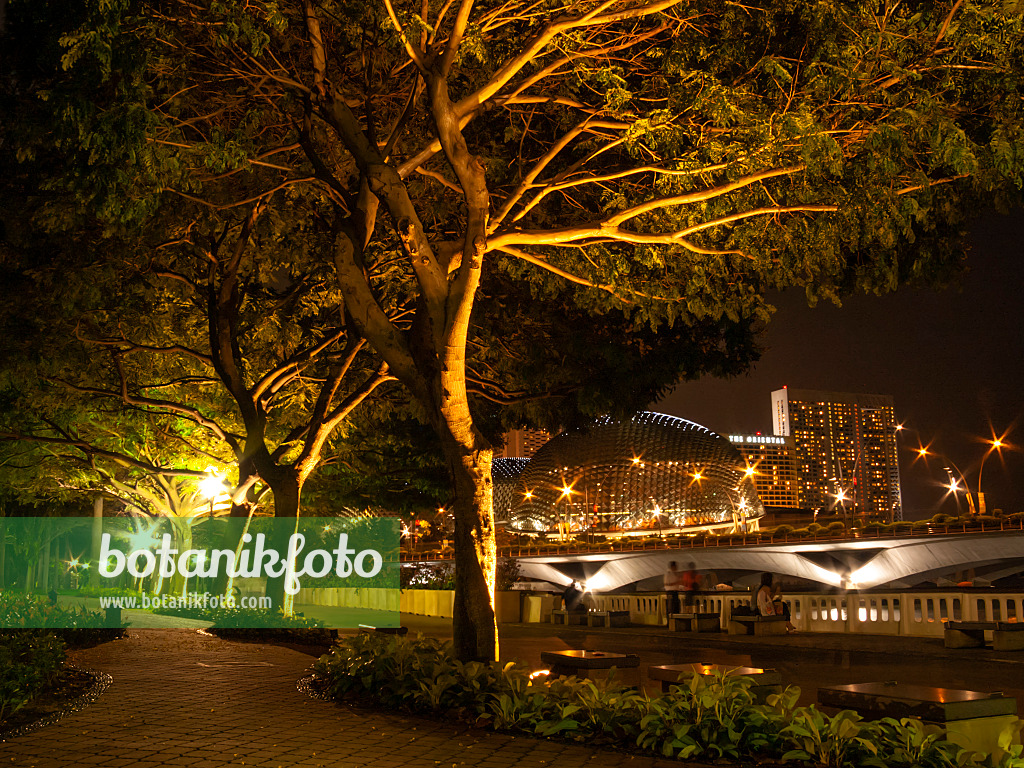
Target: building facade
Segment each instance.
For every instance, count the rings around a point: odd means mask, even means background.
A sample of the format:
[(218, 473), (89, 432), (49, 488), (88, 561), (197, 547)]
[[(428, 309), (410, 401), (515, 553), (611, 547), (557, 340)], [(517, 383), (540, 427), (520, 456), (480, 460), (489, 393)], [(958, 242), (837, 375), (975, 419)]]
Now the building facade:
[(754, 435), (729, 435), (729, 441), (740, 451), (752, 476), (758, 495), (765, 507), (800, 508), (799, 486), (796, 454), (794, 441), (790, 437)]
[(495, 458), (530, 458), (542, 447), (547, 443), (551, 436), (548, 432), (538, 429), (518, 429), (507, 432), (503, 437), (503, 445), (495, 448), (494, 454)]
[(799, 504), (805, 508), (893, 520), (902, 520), (900, 481), (897, 456), (895, 411), (892, 397), (887, 395), (846, 393), (783, 388), (772, 393), (773, 429), (776, 436), (792, 438), (796, 454)]

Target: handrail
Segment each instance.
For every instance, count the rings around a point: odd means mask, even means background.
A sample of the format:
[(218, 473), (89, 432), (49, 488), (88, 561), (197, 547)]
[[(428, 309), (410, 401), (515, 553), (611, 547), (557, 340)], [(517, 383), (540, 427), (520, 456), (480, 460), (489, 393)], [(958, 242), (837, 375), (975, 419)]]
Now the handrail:
[[(931, 524), (928, 530), (901, 529), (889, 531), (858, 529), (830, 532), (826, 529), (806, 535), (792, 537), (788, 532), (781, 535), (757, 533), (736, 534), (721, 536), (686, 537), (663, 538), (655, 542), (629, 542), (616, 545), (610, 542), (602, 542), (580, 547), (578, 542), (574, 545), (548, 547), (512, 546), (499, 548), (499, 556), (518, 558), (643, 551), (666, 549), (689, 549), (713, 547), (738, 547), (826, 541), (832, 542), (887, 538), (904, 538), (985, 533), (1024, 530), (1024, 517), (1016, 521), (1001, 519), (998, 523), (983, 521), (951, 526), (947, 524)], [(454, 559), (454, 554), (433, 550), (419, 553), (401, 552), (401, 562), (433, 561)]]

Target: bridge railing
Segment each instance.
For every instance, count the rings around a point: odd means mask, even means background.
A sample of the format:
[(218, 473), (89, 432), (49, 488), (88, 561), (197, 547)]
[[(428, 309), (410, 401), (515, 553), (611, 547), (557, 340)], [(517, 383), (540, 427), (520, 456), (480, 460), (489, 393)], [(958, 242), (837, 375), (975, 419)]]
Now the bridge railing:
[[(708, 536), (667, 536), (656, 540), (587, 543), (575, 541), (562, 545), (522, 546), (499, 547), (499, 556), (518, 558), (583, 555), (605, 552), (638, 552), (668, 549), (691, 549), (724, 548), (782, 544), (925, 537), (965, 534), (1024, 531), (1024, 518), (1012, 520), (983, 521), (953, 525), (929, 523), (926, 527), (889, 530), (861, 529), (834, 531), (826, 529), (809, 534), (758, 532), (754, 533)], [(449, 560), (454, 558), (454, 552), (449, 548), (445, 550), (412, 551), (403, 549), (401, 556), (403, 562)]]
[[(981, 593), (957, 591), (942, 592), (905, 590), (889, 592), (818, 594), (796, 594), (785, 598), (790, 607), (792, 621), (799, 631), (808, 632), (939, 637), (943, 634), (943, 620), (1024, 622), (1024, 592)], [(597, 610), (629, 610), (631, 623), (643, 625), (664, 625), (667, 621), (667, 597), (662, 593), (636, 593), (625, 595), (597, 595), (589, 598), (590, 606)], [(699, 612), (715, 612), (720, 615), (722, 628), (726, 629), (734, 607), (751, 605), (751, 593), (747, 592), (701, 593), (694, 602)]]

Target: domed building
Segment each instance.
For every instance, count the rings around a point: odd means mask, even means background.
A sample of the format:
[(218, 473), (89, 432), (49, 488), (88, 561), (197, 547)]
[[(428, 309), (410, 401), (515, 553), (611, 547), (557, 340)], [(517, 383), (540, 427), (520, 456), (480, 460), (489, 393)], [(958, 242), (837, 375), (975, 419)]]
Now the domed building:
[(518, 482), (523, 471), (529, 463), (529, 458), (511, 457), (494, 458), (492, 464), (493, 498), (493, 507), (495, 523), (507, 525), (515, 498)]
[(605, 417), (586, 427), (561, 433), (541, 448), (517, 476), (508, 517), (509, 528), (523, 531), (635, 531), (694, 527), (753, 526), (765, 512), (743, 456), (727, 439), (693, 422), (659, 413), (642, 412), (625, 421)]

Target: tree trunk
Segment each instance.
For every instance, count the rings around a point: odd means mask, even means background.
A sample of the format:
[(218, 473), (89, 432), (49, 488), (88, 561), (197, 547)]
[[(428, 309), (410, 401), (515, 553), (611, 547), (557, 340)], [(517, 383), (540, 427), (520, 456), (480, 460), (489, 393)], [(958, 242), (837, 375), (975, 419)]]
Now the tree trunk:
[(453, 634), (456, 656), (463, 660), (491, 661), (498, 658), (498, 638), (493, 600), (496, 560), (492, 498), (491, 449), (485, 449), (466, 454), (455, 442), (446, 441), (445, 451), (451, 465), (456, 493), (454, 509), (455, 527), (455, 584)]
[(4, 589), (6, 583), (5, 579), (6, 559), (6, 518), (3, 512), (0, 510), (0, 590)]
[[(174, 546), (178, 552), (178, 557), (187, 550), (192, 548), (192, 531), (191, 526), (187, 520), (180, 520), (172, 519), (172, 529), (174, 533)], [(184, 597), (187, 587), (187, 579), (176, 569), (169, 586), (170, 593), (174, 598)]]
[[(255, 507), (251, 504), (233, 504), (230, 514), (226, 521), (225, 529), (222, 535), (219, 548), (233, 550), (237, 559), (244, 544), (242, 538), (247, 530)], [(228, 569), (224, 568), (217, 574), (214, 590), (217, 595), (229, 596), (234, 586), (233, 579), (228, 573)]]
[[(270, 487), (274, 498), (275, 518), (279, 520), (291, 519), (297, 526), (300, 509), (301, 485), (297, 473), (289, 467), (274, 473), (273, 481), (264, 475), (264, 480)], [(279, 610), (286, 616), (293, 615), (293, 598), (284, 593), (284, 575), (267, 579), (265, 595), (271, 599), (274, 610)], [(275, 529), (275, 538), (269, 543), (283, 554), (287, 553), (287, 542), (291, 532)]]
[(49, 593), (49, 577), (51, 561), (50, 551), (52, 546), (51, 535), (52, 521), (48, 520), (44, 523), (43, 530), (43, 546), (40, 559), (40, 588), (43, 593)]
[(92, 567), (89, 580), (92, 586), (101, 586), (102, 580), (100, 573), (100, 559), (104, 501), (102, 494), (98, 494), (94, 499), (91, 533), (91, 555)]

